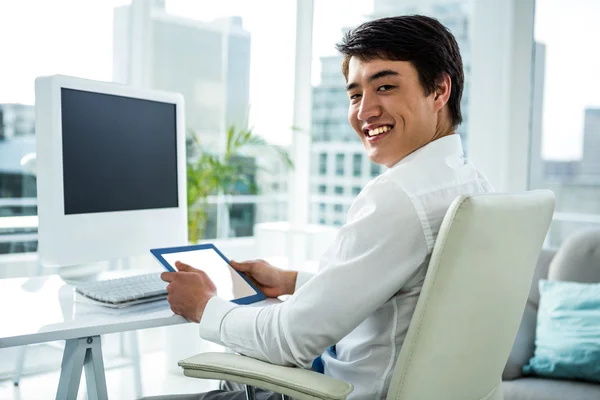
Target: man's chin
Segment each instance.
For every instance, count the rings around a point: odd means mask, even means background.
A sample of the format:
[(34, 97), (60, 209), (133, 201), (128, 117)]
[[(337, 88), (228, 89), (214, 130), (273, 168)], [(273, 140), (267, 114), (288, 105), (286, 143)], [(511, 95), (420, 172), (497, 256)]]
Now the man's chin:
[(374, 162), (372, 163), (383, 165), (384, 163), (384, 159), (383, 155), (379, 154), (381, 153), (375, 149), (370, 148), (372, 149), (367, 148), (367, 155), (370, 161)]

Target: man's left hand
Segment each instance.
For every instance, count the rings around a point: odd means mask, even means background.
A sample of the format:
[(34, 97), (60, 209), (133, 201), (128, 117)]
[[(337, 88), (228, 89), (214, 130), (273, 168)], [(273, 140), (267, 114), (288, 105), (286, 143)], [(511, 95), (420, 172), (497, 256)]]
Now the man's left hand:
[(216, 287), (205, 272), (194, 268), (178, 261), (176, 265), (178, 272), (164, 272), (160, 275), (162, 280), (170, 283), (167, 287), (168, 301), (173, 312), (193, 322), (199, 322), (203, 314), (208, 301), (213, 297), (217, 295)]

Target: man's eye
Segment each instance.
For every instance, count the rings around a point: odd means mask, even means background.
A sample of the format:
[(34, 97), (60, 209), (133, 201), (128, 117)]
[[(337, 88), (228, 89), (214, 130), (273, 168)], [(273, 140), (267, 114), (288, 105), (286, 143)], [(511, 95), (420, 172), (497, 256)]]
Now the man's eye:
[(355, 95), (351, 95), (350, 98), (352, 100), (356, 99), (361, 96), (359, 95), (361, 94), (353, 94)]
[(377, 90), (380, 91), (387, 91), (394, 88), (394, 86), (390, 85), (384, 85), (380, 86)]

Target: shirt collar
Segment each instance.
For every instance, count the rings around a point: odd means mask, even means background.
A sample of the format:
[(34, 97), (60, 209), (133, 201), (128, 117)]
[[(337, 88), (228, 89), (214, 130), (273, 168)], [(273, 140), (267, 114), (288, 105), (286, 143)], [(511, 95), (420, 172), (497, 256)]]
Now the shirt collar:
[(460, 136), (457, 134), (452, 134), (435, 140), (414, 151), (405, 157), (389, 169), (395, 168), (397, 166), (419, 159), (442, 158), (449, 156), (453, 156), (462, 157), (464, 153), (463, 152), (462, 144)]

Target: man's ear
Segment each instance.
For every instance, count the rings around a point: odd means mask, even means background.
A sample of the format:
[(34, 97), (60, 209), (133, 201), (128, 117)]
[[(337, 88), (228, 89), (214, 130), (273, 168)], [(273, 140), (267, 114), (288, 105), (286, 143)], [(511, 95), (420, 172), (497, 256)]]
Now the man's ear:
[(452, 85), (451, 84), (451, 78), (447, 73), (443, 73), (439, 79), (436, 85), (436, 89), (434, 91), (434, 97), (435, 107), (436, 111), (442, 109), (449, 99), (451, 92)]

